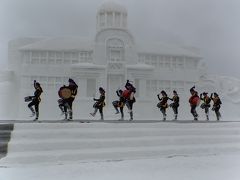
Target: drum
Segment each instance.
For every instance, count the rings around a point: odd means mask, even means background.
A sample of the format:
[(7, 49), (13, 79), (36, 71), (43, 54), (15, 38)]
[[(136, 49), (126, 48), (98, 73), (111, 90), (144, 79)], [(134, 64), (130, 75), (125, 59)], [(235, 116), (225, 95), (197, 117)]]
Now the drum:
[(58, 101), (57, 101), (59, 105), (62, 105), (64, 103), (63, 99), (58, 99)]
[(28, 96), (24, 98), (25, 103), (26, 102), (29, 102), (33, 100), (33, 97), (32, 96)]
[(205, 109), (206, 106), (205, 103), (203, 103), (199, 106), (203, 109)]
[(192, 100), (191, 104), (194, 105), (198, 106), (200, 103), (200, 98), (196, 96), (192, 98)]
[(58, 95), (59, 93), (60, 98), (65, 99), (67, 99), (71, 97), (72, 95), (71, 89), (70, 89), (67, 87), (61, 87), (59, 90)]
[(126, 89), (127, 90), (124, 90), (122, 95), (125, 99), (129, 99), (131, 94), (131, 91), (130, 91)]

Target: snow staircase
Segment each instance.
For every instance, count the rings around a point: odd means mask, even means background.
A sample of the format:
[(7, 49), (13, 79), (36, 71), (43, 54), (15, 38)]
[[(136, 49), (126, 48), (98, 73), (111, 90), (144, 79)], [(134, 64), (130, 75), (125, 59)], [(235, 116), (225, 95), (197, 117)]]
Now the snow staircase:
[(240, 123), (229, 122), (225, 123), (220, 122), (218, 123), (19, 123), (15, 124), (14, 130), (12, 133), (12, 137), (8, 147), (8, 156), (0, 160), (0, 165), (14, 164), (18, 165), (37, 164), (43, 164), (47, 163), (60, 164), (75, 162), (114, 161), (129, 159), (165, 157), (170, 158), (176, 156), (193, 156), (210, 155), (231, 153), (240, 153)]
[(5, 156), (6, 156), (8, 149), (8, 143), (10, 139), (11, 135), (11, 131), (13, 130), (13, 125), (9, 124), (0, 124), (0, 159)]

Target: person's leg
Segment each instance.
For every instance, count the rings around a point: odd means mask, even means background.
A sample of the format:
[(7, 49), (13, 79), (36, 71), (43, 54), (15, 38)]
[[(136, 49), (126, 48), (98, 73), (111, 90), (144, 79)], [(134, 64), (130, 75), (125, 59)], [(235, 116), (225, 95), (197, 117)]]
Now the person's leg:
[(119, 120), (124, 120), (124, 117), (123, 106), (120, 107), (121, 119)]
[(75, 98), (70, 98), (68, 102), (69, 106), (69, 120), (72, 120), (73, 118), (73, 113), (72, 106), (74, 99)]
[(191, 106), (191, 108), (190, 112), (193, 116), (194, 118), (194, 113), (193, 106)]
[(103, 110), (103, 106), (100, 106), (99, 108), (100, 116), (101, 116), (100, 120), (104, 120)]
[(133, 119), (133, 102), (131, 100), (129, 103), (129, 107), (130, 117), (130, 121), (134, 120)]
[(35, 104), (35, 102), (33, 101), (28, 104), (28, 108), (30, 109), (32, 113), (31, 117), (35, 116), (35, 112), (32, 106), (36, 105)]
[(178, 112), (178, 107), (176, 106), (173, 107), (174, 115), (174, 120), (177, 120)]
[(220, 108), (218, 107), (215, 108), (215, 113), (218, 121), (219, 121), (221, 117), (220, 110), (219, 112)]
[(115, 115), (116, 114), (120, 113), (119, 112), (118, 107), (119, 101), (113, 101), (112, 104), (116, 111)]
[(64, 103), (64, 108), (65, 120), (68, 120), (69, 116), (68, 117), (70, 109), (69, 103), (70, 102), (66, 101)]
[(63, 99), (59, 99), (58, 102), (59, 105), (58, 105), (60, 109), (62, 114), (61, 115), (65, 114), (64, 113), (64, 108)]
[(65, 114), (64, 113), (64, 105), (63, 104), (59, 104), (59, 108), (60, 108), (62, 114), (61, 115)]
[(196, 109), (197, 106), (194, 107), (194, 112), (195, 116), (194, 120), (198, 120), (198, 115)]
[(89, 113), (94, 117), (96, 114), (98, 109), (96, 108), (94, 108), (94, 112), (93, 113)]
[(94, 108), (94, 112), (92, 113), (89, 114), (92, 115), (94, 117), (96, 115), (98, 108), (98, 106), (96, 102), (93, 106)]
[(130, 121), (134, 120), (133, 119), (133, 112), (131, 110), (130, 115)]
[(126, 101), (126, 105), (128, 109), (129, 112), (130, 110), (130, 102), (128, 101)]
[(197, 119), (198, 115), (196, 111), (196, 107), (197, 106), (193, 105), (191, 107), (191, 112), (194, 118), (194, 120), (198, 120), (198, 117)]
[(166, 119), (166, 108), (163, 108), (162, 106), (161, 111), (163, 115), (163, 121), (167, 120)]
[(209, 107), (207, 105), (205, 108), (206, 119), (208, 122), (209, 118)]
[(35, 110), (36, 114), (35, 120), (38, 120), (39, 116), (39, 102), (36, 102), (35, 106)]

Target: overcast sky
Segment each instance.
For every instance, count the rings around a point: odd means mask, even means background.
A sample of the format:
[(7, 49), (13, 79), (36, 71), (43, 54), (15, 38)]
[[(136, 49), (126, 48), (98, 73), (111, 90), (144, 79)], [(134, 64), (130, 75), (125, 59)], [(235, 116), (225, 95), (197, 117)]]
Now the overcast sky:
[[(137, 41), (147, 40), (151, 41), (168, 42), (197, 47), (201, 49), (201, 54), (204, 58), (209, 68), (210, 73), (240, 77), (240, 49), (240, 0), (113, 0), (125, 6), (128, 11), (128, 25), (130, 30)], [(104, 0), (0, 0), (0, 64), (4, 67), (7, 63), (7, 44), (9, 40), (19, 37), (72, 36), (79, 36), (94, 37), (95, 33), (96, 14), (97, 10)]]

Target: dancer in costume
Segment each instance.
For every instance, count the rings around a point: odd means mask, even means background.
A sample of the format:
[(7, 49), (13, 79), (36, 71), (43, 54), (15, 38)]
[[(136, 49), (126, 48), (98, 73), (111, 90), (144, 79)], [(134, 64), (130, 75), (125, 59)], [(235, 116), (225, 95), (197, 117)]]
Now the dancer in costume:
[(174, 120), (177, 120), (178, 116), (178, 114), (179, 100), (180, 100), (178, 95), (177, 91), (174, 90), (173, 93), (173, 97), (168, 99), (174, 102), (170, 104), (170, 106), (173, 110), (174, 114)]
[(94, 110), (94, 111), (93, 113), (89, 113), (94, 117), (95, 116), (98, 110), (99, 110), (100, 116), (101, 116), (100, 120), (104, 120), (103, 108), (105, 105), (105, 91), (101, 86), (99, 89), (100, 96), (99, 99), (93, 98), (94, 101), (96, 101), (93, 106)]
[(211, 93), (211, 97), (210, 97), (213, 102), (213, 106), (212, 110), (215, 111), (216, 117), (217, 117), (217, 121), (219, 121), (221, 117), (221, 114), (219, 110), (220, 110), (222, 102), (221, 101), (218, 94), (215, 92), (212, 94)]
[[(34, 81), (34, 87), (35, 89), (34, 96), (29, 96), (25, 98), (26, 103), (28, 101), (32, 101), (28, 104), (28, 108), (31, 110), (32, 114), (31, 117), (32, 117), (36, 116), (35, 117), (34, 121), (37, 121), (39, 117), (39, 105), (41, 101), (41, 98), (40, 97), (43, 91), (41, 87), (40, 83), (35, 80)], [(34, 109), (33, 107), (34, 105)]]
[(166, 92), (165, 91), (161, 91), (161, 93), (162, 97), (160, 99), (160, 94), (157, 95), (158, 98), (160, 102), (157, 104), (158, 109), (159, 108), (163, 115), (163, 121), (167, 121), (166, 120), (167, 113), (166, 115), (166, 110), (168, 107), (168, 103), (167, 103), (169, 98), (168, 97)]
[(190, 96), (189, 101), (191, 109), (191, 113), (193, 116), (195, 121), (198, 121), (198, 115), (196, 109), (200, 102), (200, 97), (199, 99), (198, 93), (195, 89), (195, 86), (194, 86), (190, 89), (191, 97)]
[(200, 98), (203, 102), (200, 106), (201, 108), (205, 110), (206, 120), (209, 121), (209, 109), (211, 105), (210, 106), (211, 99), (208, 95), (208, 93), (206, 92), (202, 92), (204, 93), (200, 94)]
[(124, 97), (123, 96), (123, 91), (120, 89), (116, 91), (116, 93), (119, 98), (120, 99), (112, 102), (112, 103), (116, 111), (117, 112), (114, 114), (119, 114), (119, 110), (120, 108), (121, 118), (118, 120), (124, 120), (124, 114), (123, 109), (126, 101)]

